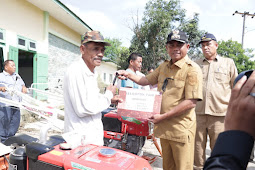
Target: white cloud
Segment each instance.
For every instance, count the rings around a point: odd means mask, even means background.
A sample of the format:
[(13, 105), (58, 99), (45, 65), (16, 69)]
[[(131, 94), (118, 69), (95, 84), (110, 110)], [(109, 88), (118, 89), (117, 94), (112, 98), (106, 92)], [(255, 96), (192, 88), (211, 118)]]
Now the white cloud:
[[(137, 11), (138, 13), (138, 22), (141, 23), (145, 6), (148, 0), (121, 0), (123, 1), (111, 0), (104, 1), (98, 0), (89, 1), (79, 0), (60, 0), (74, 12), (92, 28), (95, 30), (100, 30), (105, 37), (116, 38), (120, 39), (123, 43), (124, 46), (129, 46), (133, 33), (128, 27), (132, 27), (134, 24), (132, 20), (133, 16), (136, 22)], [(227, 40), (231, 39), (240, 43), (242, 38), (242, 29), (243, 19), (241, 15), (231, 16), (237, 10), (241, 12), (248, 11), (251, 13), (255, 12), (255, 0), (216, 0), (212, 1), (208, 0), (181, 0), (181, 7), (187, 10), (186, 16), (191, 19), (195, 12), (199, 14), (199, 29), (214, 33), (218, 40)], [(253, 40), (255, 36), (255, 18), (248, 17), (246, 20), (246, 31), (251, 30), (251, 31), (245, 33), (244, 42), (244, 48), (255, 48), (254, 41)]]
[(80, 15), (83, 20), (87, 23), (92, 26), (93, 29), (106, 29), (108, 31), (115, 31), (117, 27), (115, 23), (114, 24), (112, 19), (111, 19), (103, 13), (98, 11), (90, 11), (88, 12), (82, 12)]
[(188, 2), (187, 1), (183, 3), (181, 7), (185, 9), (186, 11), (186, 15), (188, 18), (192, 18), (194, 15), (194, 13), (199, 13), (200, 15), (202, 14), (202, 10), (201, 10), (199, 5), (195, 4), (196, 3)]
[(102, 28), (109, 30), (115, 30), (117, 28), (115, 24), (114, 24), (112, 19), (107, 16), (102, 12), (97, 10), (89, 10), (81, 11), (81, 9), (72, 5), (68, 4), (65, 5), (72, 10), (74, 12), (84, 21), (90, 26), (94, 29), (97, 29), (93, 27), (97, 27)]

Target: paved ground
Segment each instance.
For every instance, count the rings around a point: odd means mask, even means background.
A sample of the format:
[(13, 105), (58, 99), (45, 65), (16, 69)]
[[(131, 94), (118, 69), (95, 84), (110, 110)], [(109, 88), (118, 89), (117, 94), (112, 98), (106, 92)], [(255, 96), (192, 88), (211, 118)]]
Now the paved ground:
[[(164, 169), (162, 167), (162, 159), (157, 149), (156, 148), (156, 147), (151, 139), (148, 140), (147, 139), (143, 148), (143, 155), (147, 156), (151, 158), (156, 157), (156, 161), (150, 165), (153, 167), (153, 170), (160, 170)], [(160, 146), (160, 142), (158, 138), (157, 141)]]

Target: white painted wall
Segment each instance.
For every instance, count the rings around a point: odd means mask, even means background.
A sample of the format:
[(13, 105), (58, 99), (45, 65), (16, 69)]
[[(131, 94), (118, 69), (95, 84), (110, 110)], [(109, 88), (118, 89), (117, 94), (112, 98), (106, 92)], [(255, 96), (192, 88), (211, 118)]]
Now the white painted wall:
[(45, 42), (43, 38), (44, 20), (44, 18), (43, 11), (26, 1), (24, 0), (1, 0), (0, 11), (0, 28), (4, 29), (6, 33), (6, 48), (5, 52), (6, 52), (4, 56), (6, 57), (9, 50), (9, 45), (11, 45), (15, 47), (17, 47), (17, 37), (18, 35), (36, 41), (37, 45), (37, 49), (38, 53), (42, 53), (47, 54), (48, 42)]
[[(101, 65), (102, 66), (96, 67), (96, 72), (97, 70), (98, 74), (103, 82), (107, 84), (113, 83), (112, 82), (113, 80), (116, 72), (117, 70), (117, 65), (111, 62), (105, 62), (103, 61)], [(104, 72), (106, 75), (106, 79), (104, 82)], [(112, 79), (110, 79), (110, 74), (112, 75)]]

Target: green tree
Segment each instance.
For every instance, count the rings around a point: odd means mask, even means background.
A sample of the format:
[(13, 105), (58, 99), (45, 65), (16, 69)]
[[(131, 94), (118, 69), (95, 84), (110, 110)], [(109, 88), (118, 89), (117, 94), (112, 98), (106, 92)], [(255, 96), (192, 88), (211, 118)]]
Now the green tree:
[(248, 70), (255, 69), (255, 61), (251, 61), (251, 60), (254, 56), (254, 54), (252, 54), (253, 50), (254, 49), (243, 49), (241, 44), (236, 41), (229, 40), (227, 41), (220, 41), (218, 42), (219, 46), (217, 52), (220, 55), (226, 57), (232, 58), (234, 61), (236, 65), (238, 72), (239, 73), (243, 71)]
[(141, 24), (136, 23), (133, 29), (134, 35), (131, 41), (130, 51), (134, 52), (135, 51), (140, 52), (143, 56), (143, 68), (147, 68), (149, 66), (157, 66), (160, 61), (164, 60), (169, 58), (166, 52), (165, 46), (166, 42), (167, 35), (174, 29), (182, 29), (190, 34), (189, 40), (191, 40), (191, 48), (190, 53), (192, 53), (196, 50), (192, 50), (193, 47), (197, 47), (195, 41), (201, 37), (202, 32), (198, 30), (198, 14), (194, 14), (194, 18), (190, 19), (185, 19), (185, 10), (180, 7), (180, 0), (169, 0), (171, 1), (163, 0), (150, 0), (146, 5), (145, 9), (144, 16)]
[(121, 69), (127, 69), (129, 65), (128, 61), (127, 61), (130, 54), (129, 48), (125, 47), (121, 47), (121, 51), (120, 55), (121, 54), (117, 61), (118, 65), (120, 68)]
[(184, 19), (180, 25), (179, 29), (185, 32), (186, 32), (189, 37), (189, 41), (190, 47), (188, 54), (190, 58), (194, 60), (202, 57), (203, 55), (201, 51), (200, 49), (199, 51), (200, 46), (201, 45), (197, 43), (201, 40), (201, 38), (205, 33), (205, 31), (199, 30), (198, 24), (199, 22), (199, 14), (197, 13), (195, 13), (192, 19), (185, 20)]
[(129, 49), (126, 47), (121, 46), (122, 44), (120, 40), (115, 38), (112, 39), (108, 38), (107, 38), (104, 40), (108, 42), (112, 45), (110, 46), (106, 46), (105, 52), (104, 57), (105, 55), (105, 60), (108, 60), (113, 62), (117, 64), (120, 68), (121, 69), (126, 69), (127, 65), (128, 67), (127, 59), (129, 55)]
[(106, 46), (105, 52), (104, 56), (108, 59), (116, 63), (117, 65), (117, 59), (120, 57), (121, 53), (120, 55), (121, 49), (121, 44), (122, 44), (119, 39), (113, 38), (114, 39), (106, 38), (105, 37), (105, 41), (109, 42), (112, 45), (110, 46)]

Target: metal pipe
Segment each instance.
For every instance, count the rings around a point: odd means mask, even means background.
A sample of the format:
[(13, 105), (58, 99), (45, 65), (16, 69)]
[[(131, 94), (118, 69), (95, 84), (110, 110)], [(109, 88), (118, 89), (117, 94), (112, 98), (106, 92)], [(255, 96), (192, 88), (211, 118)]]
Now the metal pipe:
[(246, 13), (248, 12), (244, 12), (243, 17), (243, 25), (242, 38), (242, 49), (243, 47), (244, 39), (245, 25)]
[(44, 144), (48, 141), (47, 140), (48, 135), (46, 134), (48, 134), (48, 130), (51, 129), (51, 125), (47, 124), (41, 128), (40, 133), (39, 143)]

